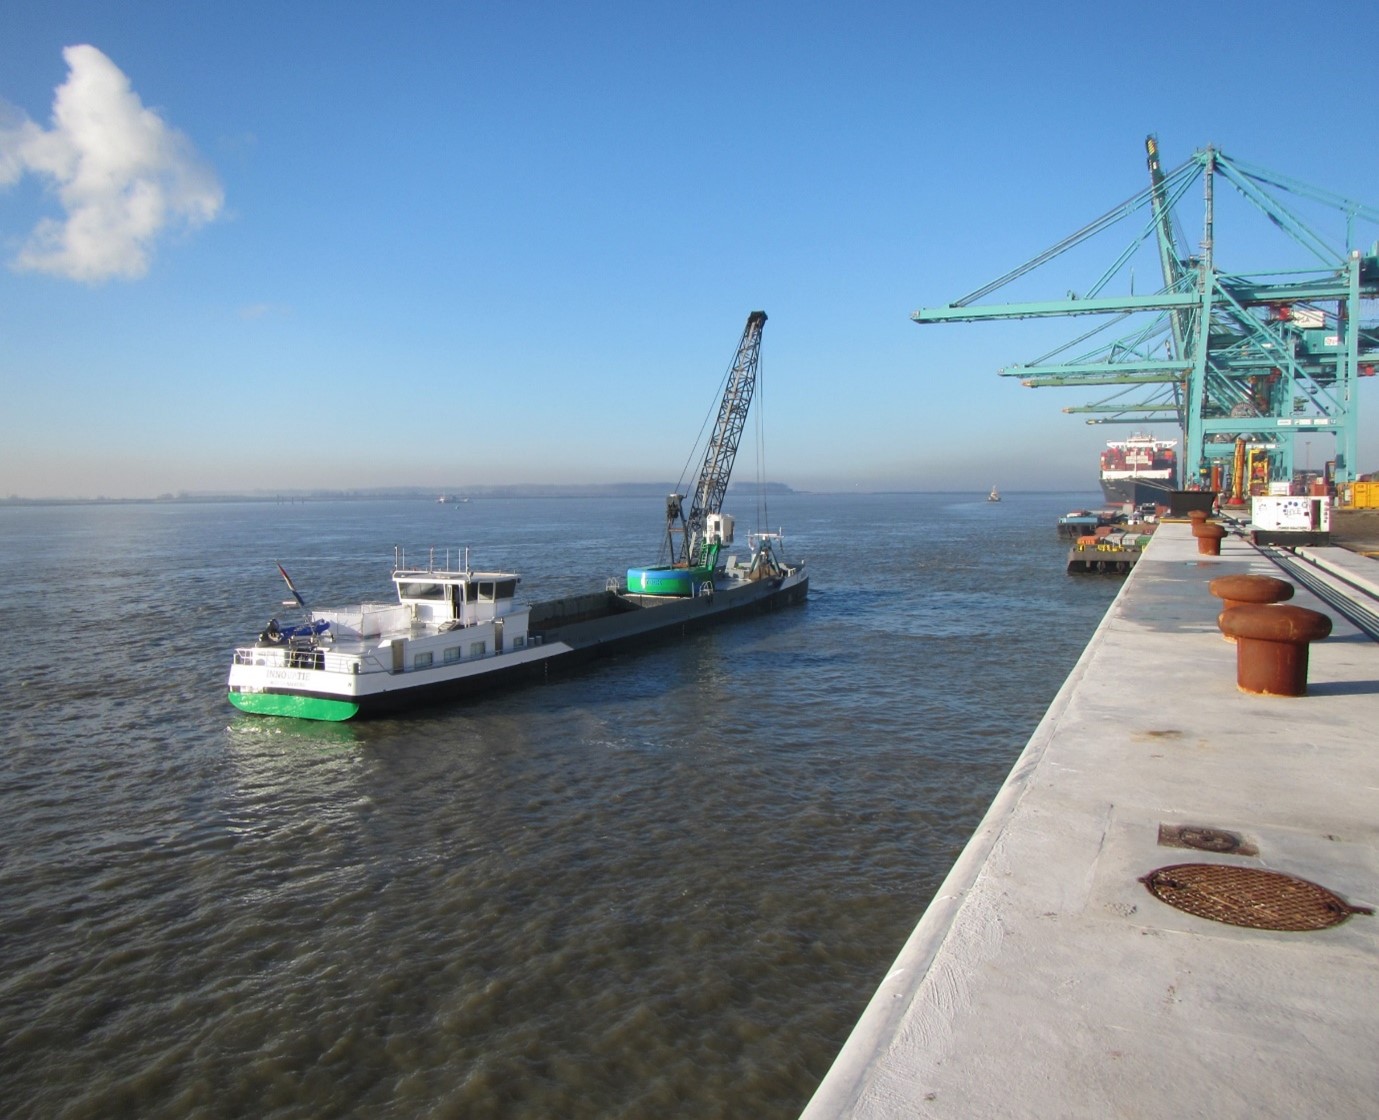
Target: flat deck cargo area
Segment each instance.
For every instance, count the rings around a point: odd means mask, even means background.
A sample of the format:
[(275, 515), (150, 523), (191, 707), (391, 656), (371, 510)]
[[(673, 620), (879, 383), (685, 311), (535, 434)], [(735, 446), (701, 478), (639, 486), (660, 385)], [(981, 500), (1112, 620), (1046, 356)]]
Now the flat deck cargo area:
[[(807, 1119), (920, 1117), (1371, 1117), (1379, 1108), (1379, 916), (1356, 912), (1325, 928), (1289, 932), (1228, 924), (1160, 901), (1161, 868), (1194, 863), (1233, 877), (1230, 902), (1248, 899), (1265, 871), (1324, 887), (1349, 907), (1379, 907), (1379, 645), (1300, 586), (1292, 602), (1330, 615), (1334, 633), (1310, 647), (1309, 694), (1295, 699), (1244, 694), (1236, 686), (1236, 649), (1217, 629), (1222, 604), (1207, 591), (1211, 578), (1232, 573), (1282, 574), (1238, 532), (1225, 538), (1220, 558), (1200, 557), (1185, 522), (1161, 525), (968, 844), (892, 966), (803, 1116)], [(1258, 905), (1274, 907), (1271, 884)]]
[(615, 653), (647, 642), (677, 638), (688, 631), (806, 601), (809, 580), (802, 570), (789, 578), (742, 583), (714, 594), (686, 598), (609, 592), (588, 594), (532, 605), (530, 629), (545, 644), (566, 643), (576, 655)]

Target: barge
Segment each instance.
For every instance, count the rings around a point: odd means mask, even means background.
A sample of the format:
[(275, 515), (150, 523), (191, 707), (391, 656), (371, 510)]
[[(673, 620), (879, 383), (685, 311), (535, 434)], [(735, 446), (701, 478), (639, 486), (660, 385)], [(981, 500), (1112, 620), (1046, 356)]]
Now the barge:
[(552, 667), (654, 640), (678, 637), (705, 626), (806, 601), (809, 580), (803, 563), (787, 563), (780, 532), (752, 533), (748, 560), (725, 554), (734, 537), (734, 519), (721, 509), (756, 381), (764, 312), (754, 311), (748, 317), (687, 513), (684, 493), (667, 497), (665, 543), (670, 563), (627, 569), (625, 577), (596, 592), (528, 605), (516, 595), (522, 577), (513, 572), (472, 570), (466, 550), (463, 564), (409, 568), (396, 553), (392, 576), (397, 601), (318, 611), (307, 609), (286, 571), (279, 567), (304, 621), (285, 627), (273, 618), (254, 643), (234, 650), (228, 682), (228, 700), (245, 712), (336, 721), (485, 692), (524, 679), (545, 679)]
[(747, 563), (733, 556), (704, 575), (691, 595), (643, 594), (622, 583), (601, 591), (526, 605), (517, 595), (521, 577), (511, 572), (471, 570), (468, 566), (393, 569), (396, 603), (363, 603), (352, 607), (308, 611), (303, 622), (286, 626), (273, 619), (253, 644), (235, 649), (228, 679), (228, 699), (248, 713), (337, 721), (386, 713), (417, 705), (472, 696), (524, 681), (544, 681), (555, 667), (614, 653), (653, 641), (674, 639), (707, 626), (806, 601), (809, 580), (803, 563), (787, 564), (781, 559), (779, 534), (761, 534)]

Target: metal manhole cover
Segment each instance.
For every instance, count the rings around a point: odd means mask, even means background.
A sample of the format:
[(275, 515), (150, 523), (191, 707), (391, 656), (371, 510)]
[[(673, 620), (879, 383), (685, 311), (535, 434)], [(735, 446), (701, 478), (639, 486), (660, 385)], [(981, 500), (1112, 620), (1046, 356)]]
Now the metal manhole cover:
[(1215, 921), (1250, 928), (1284, 931), (1303, 931), (1324, 929), (1341, 923), (1354, 913), (1373, 914), (1370, 908), (1353, 907), (1332, 892), (1312, 882), (1276, 872), (1253, 868), (1212, 864), (1180, 864), (1157, 869), (1140, 880), (1156, 898), (1180, 910)]

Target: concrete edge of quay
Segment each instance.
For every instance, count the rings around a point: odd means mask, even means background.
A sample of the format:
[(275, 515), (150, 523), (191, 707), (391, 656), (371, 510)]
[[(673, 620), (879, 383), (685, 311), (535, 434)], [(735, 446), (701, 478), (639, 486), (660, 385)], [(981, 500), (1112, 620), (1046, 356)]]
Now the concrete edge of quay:
[(912, 1011), (918, 987), (952, 927), (955, 915), (985, 864), (1007, 820), (1026, 789), (1031, 774), (1039, 764), (1060, 717), (1093, 659), (1114, 607), (1113, 601), (984, 815), (910, 935), (800, 1119), (815, 1120), (849, 1115), (865, 1084), (867, 1076), (884, 1056), (884, 1046)]
[[(1379, 713), (1379, 644), (1300, 585), (1293, 602), (1333, 618), (1332, 636), (1312, 645), (1308, 695), (1296, 698), (1249, 695), (1236, 688), (1236, 650), (1216, 628), (1221, 605), (1206, 588), (1218, 574), (1280, 574), (1278, 566), (1236, 530), (1216, 557), (1200, 556), (1185, 523), (1163, 524), (1096, 630), (803, 1113), (803, 1120), (843, 1117), (1369, 1116), (1379, 1107), (1379, 918), (1358, 913), (1327, 928), (1300, 932), (1247, 928), (1184, 912), (1152, 894), (1145, 882), (1158, 868), (1188, 864), (1272, 872), (1326, 888), (1356, 907), (1379, 904), (1379, 750), (1370, 745)], [(1171, 846), (1176, 829), (1228, 829), (1244, 846), (1228, 854)], [(1352, 582), (1371, 582), (1375, 560), (1316, 549), (1306, 562), (1345, 571)]]

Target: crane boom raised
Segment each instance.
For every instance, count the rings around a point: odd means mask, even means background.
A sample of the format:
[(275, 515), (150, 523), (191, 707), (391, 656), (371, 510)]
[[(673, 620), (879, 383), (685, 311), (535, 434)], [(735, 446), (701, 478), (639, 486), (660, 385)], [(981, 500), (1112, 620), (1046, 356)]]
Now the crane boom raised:
[[(720, 543), (709, 530), (710, 517), (720, 513), (756, 384), (762, 331), (767, 318), (765, 311), (754, 311), (749, 314), (720, 404), (718, 416), (693, 493), (690, 511), (680, 530), (683, 544), (681, 554), (677, 557), (672, 543), (672, 563), (693, 568), (706, 562), (712, 546)], [(675, 532), (673, 522), (681, 517), (680, 495), (672, 495), (667, 507), (668, 532)]]

